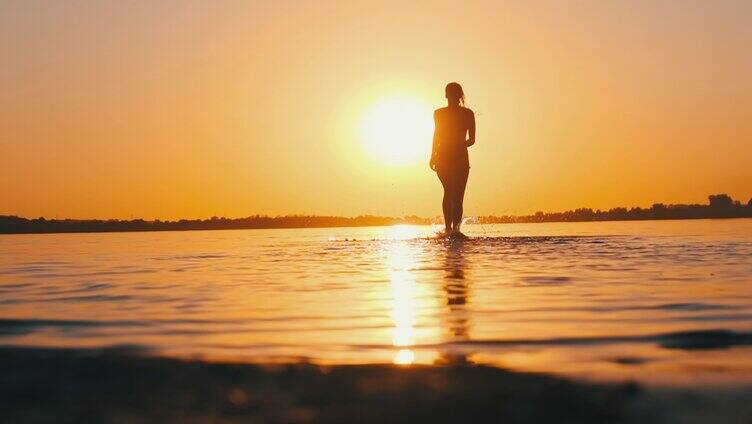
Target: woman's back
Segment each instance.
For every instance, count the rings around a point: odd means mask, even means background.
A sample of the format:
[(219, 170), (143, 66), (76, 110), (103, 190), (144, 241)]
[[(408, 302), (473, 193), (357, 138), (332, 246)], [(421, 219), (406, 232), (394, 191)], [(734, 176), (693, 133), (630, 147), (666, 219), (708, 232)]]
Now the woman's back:
[(469, 166), (467, 147), (467, 133), (474, 124), (474, 116), (472, 110), (461, 106), (451, 106), (438, 109), (434, 112), (435, 126), (435, 135), (437, 143), (437, 165), (462, 165)]

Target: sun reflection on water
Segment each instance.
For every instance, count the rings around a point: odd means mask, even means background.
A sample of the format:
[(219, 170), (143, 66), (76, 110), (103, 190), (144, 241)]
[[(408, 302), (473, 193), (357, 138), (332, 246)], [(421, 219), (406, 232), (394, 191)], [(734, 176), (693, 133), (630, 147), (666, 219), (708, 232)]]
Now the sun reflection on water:
[(395, 356), (393, 362), (398, 365), (409, 365), (413, 364), (415, 360), (415, 356), (414, 352), (410, 349), (400, 349)]
[[(416, 225), (402, 224), (392, 225), (387, 231), (387, 238), (394, 240), (409, 240), (427, 236), (433, 233), (431, 231), (427, 230), (426, 227)], [(415, 256), (413, 255), (413, 261)]]
[(388, 259), (392, 297), (392, 317), (394, 324), (392, 336), (392, 344), (396, 347), (402, 347), (397, 353), (394, 359), (394, 364), (413, 364), (415, 357), (414, 352), (406, 347), (411, 346), (415, 343), (415, 296), (416, 284), (411, 272), (415, 262), (415, 257), (409, 246), (403, 243), (396, 243), (390, 247)]

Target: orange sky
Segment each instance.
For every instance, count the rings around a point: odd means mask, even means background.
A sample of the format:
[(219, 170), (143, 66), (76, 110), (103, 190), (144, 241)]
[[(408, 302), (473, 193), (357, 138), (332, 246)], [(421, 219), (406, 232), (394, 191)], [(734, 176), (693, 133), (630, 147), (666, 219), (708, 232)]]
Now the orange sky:
[(752, 3), (745, 1), (522, 1), (516, 2), (330, 1), (218, 2), (18, 1), (0, 3), (0, 214), (55, 217), (168, 218), (300, 213), (348, 215), (440, 215), (441, 188), (426, 159), (393, 165), (372, 156), (359, 131), (363, 117), (382, 96), (403, 95), (437, 108), (443, 105), (443, 84), (455, 80), (463, 84), (478, 125), (477, 144), (471, 148), (471, 171), (465, 205), (466, 214), (514, 214), (588, 206), (596, 208), (664, 202), (705, 202), (707, 194), (725, 192), (745, 202), (752, 196), (752, 70)]

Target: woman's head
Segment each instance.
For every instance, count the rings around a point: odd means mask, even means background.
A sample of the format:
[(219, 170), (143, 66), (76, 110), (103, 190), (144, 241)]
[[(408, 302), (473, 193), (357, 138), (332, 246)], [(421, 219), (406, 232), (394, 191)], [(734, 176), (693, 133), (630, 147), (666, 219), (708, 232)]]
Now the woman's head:
[(445, 86), (445, 95), (449, 102), (453, 104), (461, 104), (463, 107), (465, 104), (465, 99), (463, 90), (460, 84), (456, 82), (451, 82)]

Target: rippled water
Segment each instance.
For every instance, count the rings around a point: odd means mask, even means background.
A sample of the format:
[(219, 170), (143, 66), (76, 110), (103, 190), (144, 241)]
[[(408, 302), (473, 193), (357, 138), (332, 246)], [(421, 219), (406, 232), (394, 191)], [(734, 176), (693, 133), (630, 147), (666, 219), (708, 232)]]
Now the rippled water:
[(464, 229), (473, 239), (450, 242), (431, 238), (434, 228), (410, 227), (27, 235), (0, 236), (0, 345), (59, 347), (128, 346), (160, 354), (224, 360), (267, 361), (308, 360), (321, 363), (393, 362), (397, 363), (480, 362), (514, 369), (542, 371), (600, 380), (632, 379), (652, 384), (752, 384), (752, 219), (633, 222), (490, 225), (469, 225)]

